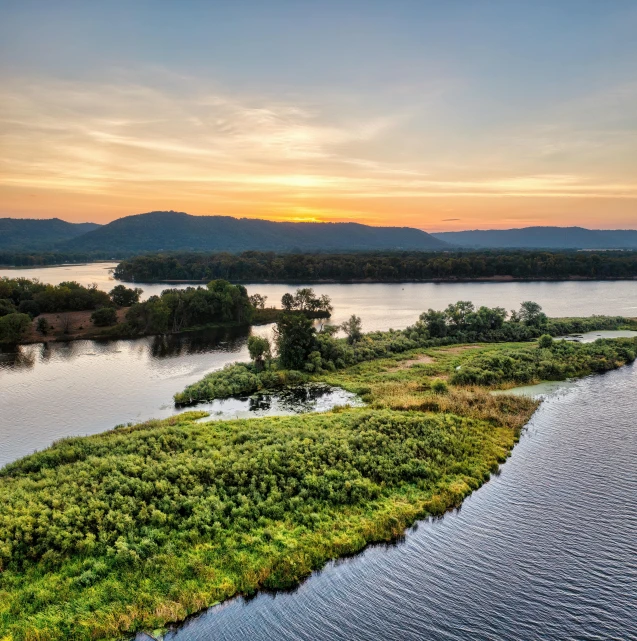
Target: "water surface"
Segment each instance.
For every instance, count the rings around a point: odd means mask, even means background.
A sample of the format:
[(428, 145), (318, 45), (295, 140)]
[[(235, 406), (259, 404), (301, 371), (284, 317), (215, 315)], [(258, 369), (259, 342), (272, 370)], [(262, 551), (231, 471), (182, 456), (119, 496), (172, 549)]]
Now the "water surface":
[[(271, 326), (225, 331), (198, 332), (177, 337), (148, 337), (137, 340), (56, 342), (24, 346), (14, 349), (0, 349), (0, 465), (50, 445), (55, 440), (68, 436), (99, 433), (118, 424), (168, 416), (175, 412), (171, 396), (207, 373), (232, 362), (249, 360), (246, 344), (248, 334), (271, 335)], [(549, 315), (558, 316), (602, 314), (637, 315), (637, 281), (574, 282), (335, 284), (313, 286), (318, 293), (331, 295), (335, 310), (330, 323), (340, 323), (354, 313), (362, 318), (364, 330), (400, 329), (414, 323), (422, 311), (430, 307), (440, 310), (456, 300), (471, 300), (477, 305), (503, 306), (508, 309), (518, 308), (521, 301), (537, 300)], [(95, 282), (100, 289), (109, 290), (116, 284), (109, 272), (116, 263), (95, 263), (86, 265), (0, 270), (0, 276), (39, 278), (43, 282), (56, 283), (73, 279), (85, 285)], [(294, 290), (299, 285), (247, 285), (249, 293), (260, 292), (268, 296), (268, 304), (278, 304), (283, 293)], [(136, 285), (144, 288), (144, 297), (161, 292), (166, 284)]]

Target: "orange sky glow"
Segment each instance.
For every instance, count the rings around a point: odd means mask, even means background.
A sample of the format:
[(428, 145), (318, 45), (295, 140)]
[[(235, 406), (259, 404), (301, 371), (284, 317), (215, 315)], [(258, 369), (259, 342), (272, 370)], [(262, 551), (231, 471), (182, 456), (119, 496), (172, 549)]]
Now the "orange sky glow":
[[(414, 4), (410, 13), (376, 6), (362, 13), (331, 3), (311, 16), (281, 4), (280, 11), (193, 4), (191, 12), (181, 12), (170, 3), (161, 3), (150, 13), (125, 4), (41, 8), (37, 15), (17, 3), (6, 13), (0, 36), (0, 216), (47, 218), (105, 223), (119, 217), (156, 210), (175, 210), (197, 215), (223, 215), (296, 221), (354, 221), (374, 225), (411, 226), (431, 231), (549, 225), (618, 228), (637, 228), (637, 87), (634, 70), (636, 11), (612, 12), (592, 5), (584, 12), (555, 7), (526, 11), (523, 21), (518, 9), (485, 5), (468, 13), (462, 7)], [(111, 27), (124, 29), (115, 42)], [(181, 29), (167, 30), (179, 21)]]

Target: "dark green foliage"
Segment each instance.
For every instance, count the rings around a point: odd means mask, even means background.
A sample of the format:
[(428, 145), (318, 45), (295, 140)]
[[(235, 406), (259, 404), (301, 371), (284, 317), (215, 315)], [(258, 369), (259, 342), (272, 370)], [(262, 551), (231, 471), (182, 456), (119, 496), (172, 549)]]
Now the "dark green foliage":
[(128, 288), (121, 284), (114, 287), (110, 292), (111, 299), (116, 306), (121, 307), (129, 307), (134, 304), (139, 302), (140, 297), (143, 291), (141, 288)]
[(98, 290), (96, 286), (85, 287), (73, 281), (64, 282), (57, 285), (46, 285), (38, 281), (23, 278), (12, 279), (0, 278), (0, 298), (9, 299), (18, 308), (23, 304), (30, 314), (36, 312), (43, 313), (90, 310), (110, 304), (111, 300), (108, 294), (102, 291)]
[(333, 310), (329, 296), (323, 295), (318, 298), (312, 288), (301, 288), (296, 290), (295, 294), (285, 293), (281, 300), (282, 308), (287, 311), (316, 312), (323, 312), (328, 317)]
[(34, 300), (22, 300), (17, 308), (20, 313), (28, 314), (32, 319), (40, 315), (40, 305)]
[(15, 304), (10, 300), (5, 298), (0, 300), (0, 317), (10, 314), (15, 313), (17, 310)]
[(510, 277), (522, 279), (565, 279), (571, 277), (599, 279), (614, 278), (631, 278), (637, 275), (637, 252), (562, 252), (534, 251), (424, 252), (374, 252), (315, 254), (306, 253), (284, 254), (251, 251), (240, 254), (220, 253), (211, 254), (183, 253), (164, 255), (160, 254), (141, 256), (123, 261), (114, 272), (117, 279), (141, 282), (176, 279), (208, 280), (215, 278), (247, 282), (262, 282), (379, 281), (395, 282), (400, 281), (477, 279), (499, 277)]
[(48, 321), (43, 317), (39, 317), (36, 326), (37, 331), (44, 336), (46, 336), (50, 329), (50, 325)]
[[(431, 310), (422, 314), (418, 323), (401, 331), (373, 332), (365, 334), (355, 343), (349, 344), (347, 339), (338, 339), (333, 336), (335, 328), (328, 326), (316, 334), (307, 318), (303, 324), (302, 340), (297, 341), (293, 338), (283, 343), (285, 349), (290, 349), (292, 365), (284, 365), (280, 358), (273, 360), (266, 371), (250, 370), (253, 377), (237, 393), (252, 393), (262, 389), (277, 387), (287, 382), (288, 370), (309, 372), (313, 374), (341, 369), (354, 364), (403, 353), (418, 348), (425, 348), (471, 342), (497, 343), (533, 341), (546, 332), (550, 337), (596, 330), (612, 330), (627, 326), (637, 329), (637, 325), (622, 317), (598, 317), (567, 319), (549, 319), (543, 327), (536, 327), (516, 321), (505, 321), (505, 309), (481, 307), (475, 312), (471, 303), (463, 302), (460, 306), (452, 305), (443, 313)], [(225, 369), (208, 376), (214, 377), (214, 385), (196, 383), (189, 386), (181, 393), (174, 395), (177, 403), (186, 403), (222, 398), (233, 394), (218, 395), (216, 389), (234, 389), (234, 383), (224, 383)], [(456, 315), (462, 309), (463, 317), (456, 316), (456, 322), (450, 323), (448, 314), (450, 307)], [(495, 383), (482, 382), (487, 386)], [(459, 377), (459, 384), (464, 384)]]
[(295, 313), (287, 313), (282, 315), (277, 324), (275, 332), (275, 338), (279, 362), (282, 368), (299, 370), (303, 368), (308, 357), (314, 349), (315, 343), (315, 330), (310, 319), (303, 314)]
[(31, 317), (29, 315), (20, 313), (11, 313), (0, 317), (0, 342), (9, 343), (18, 343), (22, 337), (26, 332), (32, 321)]
[(15, 250), (26, 249), (35, 250), (52, 248), (56, 244), (98, 228), (99, 224), (91, 223), (70, 223), (57, 218), (47, 219), (28, 219), (0, 218), (0, 250)]
[(111, 307), (103, 307), (94, 311), (91, 315), (91, 320), (95, 326), (99, 326), (99, 327), (115, 325), (117, 322), (117, 313), (115, 309)]
[(252, 308), (245, 287), (238, 285), (232, 285), (226, 281), (216, 280), (211, 282), (205, 287), (189, 287), (183, 290), (175, 289), (164, 290), (160, 296), (152, 296), (145, 302), (134, 304), (127, 313), (126, 321), (135, 333), (154, 333), (177, 332), (194, 326), (226, 322), (247, 323), (251, 320)]
[(261, 389), (262, 385), (259, 377), (251, 366), (244, 364), (229, 364), (222, 369), (208, 374), (201, 380), (187, 387), (184, 392), (175, 394), (174, 399), (177, 404), (186, 404), (207, 399), (222, 398), (246, 394), (251, 394)]

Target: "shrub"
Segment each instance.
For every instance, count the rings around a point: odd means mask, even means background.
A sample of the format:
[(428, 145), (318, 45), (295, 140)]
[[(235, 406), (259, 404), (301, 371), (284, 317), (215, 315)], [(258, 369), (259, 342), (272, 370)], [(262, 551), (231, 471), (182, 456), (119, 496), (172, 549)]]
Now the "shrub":
[(435, 379), (431, 384), (431, 390), (436, 394), (446, 394), (448, 391), (448, 385), (444, 380), (440, 379)]
[(546, 349), (550, 349), (552, 347), (553, 343), (553, 339), (550, 335), (546, 334), (543, 334), (539, 339), (538, 343), (540, 348)]
[(91, 320), (95, 326), (109, 326), (113, 325), (117, 323), (117, 313), (115, 309), (111, 307), (103, 307), (94, 311), (91, 316)]

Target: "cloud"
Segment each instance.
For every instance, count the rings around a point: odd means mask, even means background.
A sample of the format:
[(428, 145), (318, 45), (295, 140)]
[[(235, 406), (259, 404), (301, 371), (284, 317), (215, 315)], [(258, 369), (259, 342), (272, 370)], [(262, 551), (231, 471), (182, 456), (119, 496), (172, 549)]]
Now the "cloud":
[[(637, 200), (637, 179), (611, 180), (572, 165), (571, 171), (547, 171), (543, 164), (520, 167), (485, 147), (482, 163), (454, 162), (464, 152), (460, 145), (442, 160), (432, 159), (409, 144), (431, 135), (413, 113), (380, 113), (361, 108), (359, 113), (347, 115), (333, 105), (237, 94), (188, 84), (177, 90), (133, 83), (115, 84), (77, 83), (48, 80), (6, 80), (0, 88), (0, 187), (26, 196), (34, 192), (57, 193), (70, 199), (82, 196), (82, 205), (100, 199), (132, 203), (127, 207), (186, 207), (195, 202), (199, 213), (236, 213), (276, 218), (373, 220), (380, 223), (397, 222), (394, 204), (374, 206), (372, 202), (425, 203), (434, 199), (473, 201), (504, 198)], [(570, 149), (568, 141), (546, 132), (546, 140)], [(431, 212), (432, 221), (440, 214)]]

